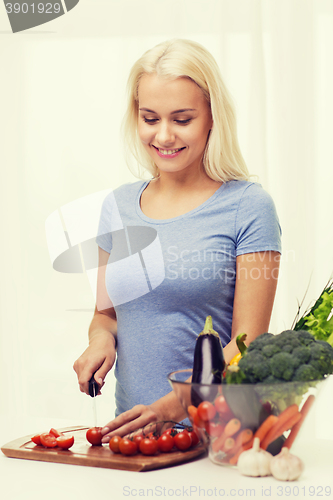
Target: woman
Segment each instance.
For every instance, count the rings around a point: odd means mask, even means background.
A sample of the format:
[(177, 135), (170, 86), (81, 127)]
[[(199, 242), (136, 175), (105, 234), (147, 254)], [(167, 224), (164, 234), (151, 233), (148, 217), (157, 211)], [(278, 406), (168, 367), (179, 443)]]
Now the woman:
[[(130, 147), (140, 166), (149, 171), (152, 177), (149, 182), (140, 181), (122, 186), (104, 200), (98, 239), (100, 264), (96, 310), (89, 330), (89, 347), (74, 364), (81, 391), (88, 393), (88, 382), (92, 375), (101, 387), (117, 356), (116, 371), (116, 417), (103, 428), (103, 443), (115, 434), (124, 435), (156, 420), (181, 420), (186, 416), (167, 382), (167, 374), (174, 370), (191, 367), (196, 337), (202, 329), (207, 315), (212, 315), (215, 330), (219, 331), (227, 363), (238, 352), (234, 339), (239, 333), (247, 332), (249, 342), (268, 329), (276, 289), (280, 250), (280, 229), (274, 205), (269, 195), (257, 184), (249, 181), (249, 175), (237, 142), (235, 117), (230, 97), (223, 83), (215, 59), (195, 41), (173, 40), (161, 44), (144, 54), (133, 67), (129, 79), (129, 102), (125, 122), (126, 144)], [(137, 289), (137, 277), (133, 275), (133, 285), (123, 285), (122, 274), (114, 273), (107, 264), (110, 258), (115, 227), (110, 222), (116, 210), (124, 227), (149, 227), (156, 232), (163, 259), (163, 278), (158, 286), (149, 288), (149, 293), (136, 293), (134, 300), (114, 302), (114, 298), (122, 287), (130, 294)], [(144, 250), (139, 258), (145, 263), (147, 274), (160, 263), (159, 257), (143, 260)]]

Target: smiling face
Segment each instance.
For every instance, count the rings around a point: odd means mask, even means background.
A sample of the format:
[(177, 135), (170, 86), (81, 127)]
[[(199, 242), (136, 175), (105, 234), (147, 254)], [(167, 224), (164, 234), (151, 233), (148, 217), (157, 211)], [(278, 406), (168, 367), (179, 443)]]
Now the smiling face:
[(201, 90), (194, 82), (187, 78), (179, 78), (172, 80), (166, 79), (154, 74), (145, 74), (140, 81), (138, 91), (139, 108), (138, 125), (139, 136), (145, 148), (161, 172), (178, 172), (188, 169), (192, 171), (203, 169), (202, 160), (209, 132), (212, 126), (212, 119), (209, 106)]

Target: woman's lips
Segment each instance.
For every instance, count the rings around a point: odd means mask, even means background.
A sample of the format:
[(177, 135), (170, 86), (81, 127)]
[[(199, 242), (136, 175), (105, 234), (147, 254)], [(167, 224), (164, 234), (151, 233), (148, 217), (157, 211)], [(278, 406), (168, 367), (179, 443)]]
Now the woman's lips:
[(158, 148), (155, 146), (153, 146), (155, 149), (158, 155), (162, 158), (171, 159), (177, 157), (181, 152), (181, 151), (185, 149), (185, 147), (180, 148), (166, 149)]

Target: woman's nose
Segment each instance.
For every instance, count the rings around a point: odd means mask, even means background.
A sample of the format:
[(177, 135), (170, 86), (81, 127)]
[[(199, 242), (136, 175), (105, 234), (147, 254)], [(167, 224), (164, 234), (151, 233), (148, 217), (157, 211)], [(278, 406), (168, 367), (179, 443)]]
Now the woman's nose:
[(175, 140), (175, 136), (171, 126), (167, 123), (160, 123), (156, 134), (156, 138), (159, 144), (161, 145), (165, 145), (172, 144)]

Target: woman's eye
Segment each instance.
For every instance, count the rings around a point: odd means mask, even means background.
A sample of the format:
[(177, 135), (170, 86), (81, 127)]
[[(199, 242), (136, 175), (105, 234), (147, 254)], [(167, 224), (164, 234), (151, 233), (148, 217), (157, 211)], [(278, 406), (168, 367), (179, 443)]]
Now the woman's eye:
[(145, 117), (143, 118), (145, 123), (152, 124), (156, 123), (157, 121), (157, 119), (153, 118), (155, 119), (150, 119)]
[(180, 120), (175, 120), (177, 124), (184, 125), (188, 124), (191, 120), (191, 117), (190, 119)]

